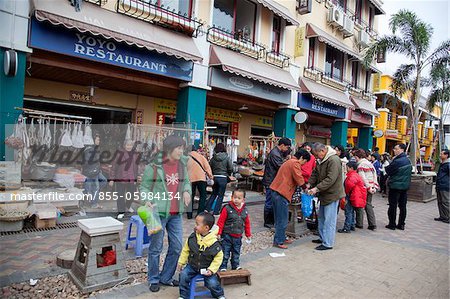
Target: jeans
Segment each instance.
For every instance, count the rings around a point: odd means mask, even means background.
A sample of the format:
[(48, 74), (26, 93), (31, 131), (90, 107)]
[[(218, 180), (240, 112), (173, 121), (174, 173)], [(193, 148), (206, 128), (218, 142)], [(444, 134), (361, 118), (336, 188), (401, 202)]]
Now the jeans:
[(231, 264), (232, 270), (234, 270), (238, 268), (240, 264), (240, 253), (242, 245), (242, 237), (236, 238), (238, 237), (233, 237), (225, 233), (222, 237), (222, 246), (224, 255), (222, 264), (219, 269), (227, 269), (228, 260), (230, 259), (230, 254), (231, 256)]
[(329, 247), (333, 247), (335, 242), (336, 227), (337, 221), (337, 215), (336, 210), (339, 203), (339, 199), (327, 205), (320, 205), (319, 211), (318, 222), (319, 234), (322, 241), (322, 245)]
[(272, 195), (274, 191), (272, 191), (269, 187), (265, 187), (265, 197), (266, 197), (264, 205), (264, 210), (265, 214), (267, 212), (273, 213), (273, 208)]
[(407, 190), (402, 190), (390, 189), (388, 197), (389, 204), (388, 213), (389, 222), (389, 226), (393, 227), (396, 225), (397, 205), (400, 210), (398, 225), (400, 226), (405, 225), (405, 221), (407, 212), (406, 206), (407, 202)]
[(191, 204), (191, 208), (187, 213), (187, 217), (188, 219), (192, 219), (194, 208), (194, 199), (197, 189), (199, 192), (199, 205), (197, 211), (197, 215), (205, 210), (206, 200), (207, 194), (206, 190), (207, 186), (207, 182), (205, 181), (198, 181), (196, 182), (192, 182), (192, 193)]
[(272, 200), (275, 219), (275, 227), (274, 244), (279, 245), (283, 244), (286, 239), (286, 229), (288, 224), (288, 220), (289, 210), (288, 212), (289, 201), (277, 192), (272, 191)]
[(348, 196), (346, 197), (345, 212), (345, 220), (344, 227), (342, 227), (346, 230), (350, 230), (355, 227), (355, 212), (353, 207), (350, 201)]
[[(182, 248), (182, 240), (183, 236), (182, 219), (182, 215), (174, 215), (167, 218), (161, 218), (162, 230), (156, 234), (151, 236), (148, 257), (148, 280), (150, 284), (156, 284), (160, 282), (167, 284), (172, 282), (174, 273), (175, 273), (178, 261)], [(162, 271), (159, 271), (160, 261), (160, 254), (162, 253), (165, 230), (167, 230), (169, 247), (167, 252)]]
[(137, 191), (136, 186), (134, 182), (116, 182), (115, 185), (115, 191), (116, 191), (118, 195), (117, 204), (118, 213), (122, 214), (126, 212), (130, 209), (134, 196), (134, 192), (136, 192)]
[(103, 172), (98, 172), (100, 173), (96, 176), (92, 178), (87, 178), (85, 179), (84, 188), (85, 189), (84, 194), (89, 194), (93, 197), (91, 198), (93, 205), (98, 204), (100, 190), (101, 190), (107, 185), (107, 181), (106, 177), (101, 173)]
[[(190, 284), (192, 280), (195, 276), (201, 274), (188, 264), (182, 271), (180, 274), (180, 283), (179, 287), (180, 293), (180, 297), (186, 299), (190, 299)], [(222, 287), (216, 274), (210, 276), (203, 276), (206, 287), (211, 291), (211, 295), (215, 298), (219, 297), (224, 296), (224, 291)]]
[(211, 211), (213, 211), (212, 210), (214, 206), (214, 214), (217, 215), (219, 214), (221, 209), (224, 196), (226, 190), (227, 182), (227, 177), (214, 177), (214, 181), (213, 190), (211, 195), (206, 205), (206, 210)]

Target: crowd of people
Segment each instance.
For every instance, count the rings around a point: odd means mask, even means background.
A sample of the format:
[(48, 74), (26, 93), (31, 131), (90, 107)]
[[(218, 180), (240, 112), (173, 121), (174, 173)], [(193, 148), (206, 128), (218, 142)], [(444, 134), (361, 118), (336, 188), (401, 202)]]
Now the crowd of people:
[[(240, 259), (243, 236), (250, 242), (252, 237), (250, 215), (245, 203), (246, 191), (239, 189), (234, 190), (230, 202), (223, 205), (223, 198), (232, 170), (232, 165), (223, 144), (216, 144), (213, 158), (209, 161), (194, 148), (186, 155), (186, 144), (182, 137), (172, 135), (164, 140), (162, 150), (145, 167), (143, 173), (139, 175), (139, 168), (136, 164), (132, 141), (125, 141), (121, 156), (114, 161), (111, 174), (116, 178), (109, 183), (120, 192), (134, 192), (138, 187), (140, 194), (147, 194), (146, 198), (141, 198), (148, 207), (157, 210), (162, 229), (152, 235), (148, 253), (148, 279), (151, 292), (158, 292), (161, 285), (179, 287), (180, 298), (190, 298), (190, 282), (198, 275), (202, 275), (206, 286), (214, 298), (224, 298), (224, 291), (218, 279), (217, 272), (228, 271), (229, 262), (232, 270), (241, 270)], [(364, 213), (367, 218), (367, 230), (377, 230), (377, 224), (372, 200), (375, 193), (380, 191), (383, 196), (388, 195), (388, 230), (405, 230), (407, 210), (407, 192), (411, 183), (412, 166), (405, 152), (406, 147), (403, 143), (395, 146), (393, 159), (386, 153), (380, 155), (377, 148), (373, 153), (359, 148), (347, 150), (340, 145), (333, 147), (318, 143), (305, 143), (295, 151), (291, 151), (291, 141), (283, 137), (268, 155), (262, 182), (265, 189), (264, 226), (275, 229), (273, 246), (285, 250), (294, 241), (286, 236), (289, 213), (288, 209), (295, 192), (305, 193), (317, 197), (319, 205), (317, 218), (319, 238), (312, 241), (318, 244), (316, 250), (331, 250), (335, 245), (336, 232), (347, 233), (364, 228)], [(449, 151), (444, 149), (441, 153), (441, 165), (438, 172), (436, 186), (438, 199), (439, 217), (434, 220), (449, 223)], [(87, 177), (87, 192), (98, 192), (107, 182), (98, 165), (91, 163), (82, 170)], [(187, 212), (187, 219), (193, 218), (195, 191), (199, 193), (199, 203), (195, 219), (194, 231), (183, 243), (183, 213)], [(119, 218), (131, 210), (129, 202), (122, 199), (117, 202)], [(336, 230), (340, 201), (345, 209), (345, 220), (343, 228)], [(165, 233), (168, 239), (168, 248), (161, 270), (160, 260), (164, 245)], [(206, 190), (208, 183), (213, 184), (213, 192), (208, 200)], [(89, 156), (95, 155), (95, 150), (89, 149), (84, 153)], [(179, 280), (174, 278), (177, 268), (180, 272)], [(133, 162), (126, 165), (120, 159)], [(96, 137), (95, 146), (101, 141)], [(93, 203), (98, 206), (98, 197)], [(397, 220), (397, 208), (400, 212)]]

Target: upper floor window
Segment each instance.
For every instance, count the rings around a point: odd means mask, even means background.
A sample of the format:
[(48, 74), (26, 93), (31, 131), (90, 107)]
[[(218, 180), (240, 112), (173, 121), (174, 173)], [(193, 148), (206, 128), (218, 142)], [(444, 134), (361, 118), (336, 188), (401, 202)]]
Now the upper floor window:
[(314, 59), (315, 53), (315, 38), (310, 38), (309, 41), (309, 46), (308, 63), (308, 67), (312, 68), (314, 65), (315, 57)]
[(371, 92), (370, 88), (371, 71), (369, 70), (367, 71), (366, 72), (365, 88), (365, 92)]
[(369, 6), (369, 27), (372, 31), (374, 27), (375, 10), (376, 9), (372, 6)]
[(247, 0), (214, 0), (213, 21), (213, 25), (216, 27), (220, 27), (235, 34), (235, 39), (244, 38), (254, 41), (256, 18), (256, 4)]
[(363, 4), (363, 0), (356, 0), (355, 13), (355, 19), (360, 25), (362, 21), (362, 14)]
[(175, 13), (179, 13), (180, 15), (184, 15), (189, 18), (193, 17), (192, 16), (192, 4), (193, 0), (151, 0), (150, 3), (158, 6), (162, 6), (165, 8), (171, 10), (169, 11), (175, 10)]
[(272, 39), (272, 50), (276, 52), (277, 53), (279, 53), (281, 49), (280, 50), (281, 36), (281, 18), (277, 16), (274, 16), (273, 19)]
[(352, 64), (352, 73), (351, 82), (353, 87), (358, 88), (358, 84), (359, 70), (359, 62), (355, 61), (353, 61)]
[(342, 81), (343, 77), (344, 57), (344, 53), (337, 50), (327, 45), (326, 51), (325, 68), (325, 75), (341, 81)]

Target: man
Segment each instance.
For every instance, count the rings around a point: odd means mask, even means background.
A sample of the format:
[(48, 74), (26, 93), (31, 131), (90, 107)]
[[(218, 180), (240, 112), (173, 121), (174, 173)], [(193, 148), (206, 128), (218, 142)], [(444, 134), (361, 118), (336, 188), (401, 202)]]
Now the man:
[(289, 215), (288, 206), (292, 199), (292, 197), (297, 186), (306, 187), (302, 172), (302, 166), (310, 160), (310, 154), (304, 149), (298, 149), (293, 158), (285, 162), (280, 168), (273, 182), (270, 186), (271, 192), (271, 196), (275, 219), (275, 233), (273, 246), (283, 249), (287, 249), (287, 245), (293, 242), (286, 239), (286, 227), (287, 229)]
[(437, 176), (436, 181), (437, 201), (439, 212), (439, 218), (435, 218), (434, 220), (449, 223), (449, 206), (450, 196), (449, 198), (450, 180), (449, 176), (450, 168), (450, 161), (448, 160), (449, 156), (449, 150), (443, 150), (440, 155), (441, 163)]
[(320, 239), (312, 241), (322, 245), (317, 246), (315, 250), (328, 250), (333, 248), (335, 239), (337, 218), (337, 210), (340, 199), (345, 197), (342, 174), (342, 166), (340, 158), (337, 155), (335, 150), (329, 146), (319, 143), (315, 143), (312, 148), (312, 152), (317, 160), (317, 165), (312, 174), (309, 180), (309, 187), (313, 187), (307, 193), (313, 195), (317, 194), (320, 202), (319, 217), (319, 231)]
[(264, 209), (264, 226), (268, 228), (272, 228), (274, 224), (274, 218), (272, 204), (271, 195), (271, 191), (269, 187), (273, 181), (277, 173), (284, 161), (285, 157), (287, 157), (290, 152), (291, 143), (290, 139), (286, 138), (281, 138), (278, 143), (278, 146), (271, 150), (265, 162), (265, 169), (263, 178), (262, 183), (265, 188), (266, 196), (265, 204)]
[[(407, 211), (406, 207), (407, 201), (407, 192), (410, 186), (412, 170), (412, 166), (410, 161), (405, 153), (406, 148), (406, 144), (399, 144), (394, 147), (394, 153), (395, 157), (389, 166), (385, 168), (386, 173), (388, 177), (388, 182), (389, 190), (388, 199), (389, 205), (388, 212), (389, 224), (385, 227), (392, 230), (398, 229), (403, 230), (405, 229), (405, 222)], [(397, 205), (400, 210), (398, 225), (396, 227)]]
[[(303, 165), (301, 169), (302, 171), (305, 182), (306, 183), (308, 183), (308, 181), (311, 175), (313, 170), (316, 166), (316, 160), (314, 156), (313, 155), (309, 155), (311, 156), (310, 160)], [(309, 153), (311, 153), (311, 146), (312, 144), (308, 142), (305, 142), (301, 147), (301, 148), (306, 150)]]
[(374, 150), (374, 152), (372, 154), (379, 162), (381, 158), (381, 156), (379, 152), (379, 147), (375, 147)]

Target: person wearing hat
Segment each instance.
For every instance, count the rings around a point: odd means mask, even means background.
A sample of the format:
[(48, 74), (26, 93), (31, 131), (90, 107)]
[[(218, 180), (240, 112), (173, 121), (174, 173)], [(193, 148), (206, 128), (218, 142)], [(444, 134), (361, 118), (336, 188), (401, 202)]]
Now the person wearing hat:
[[(160, 284), (177, 287), (179, 286), (179, 282), (173, 279), (177, 266), (178, 259), (182, 249), (183, 228), (182, 230), (182, 214), (191, 201), (191, 185), (189, 179), (187, 168), (188, 159), (184, 154), (184, 149), (186, 144), (182, 137), (171, 135), (166, 138), (163, 142), (163, 151), (156, 156), (145, 169), (140, 187), (141, 199), (146, 202), (146, 205), (157, 209), (161, 222), (162, 230), (152, 236), (149, 248), (148, 259), (148, 279), (150, 286), (150, 291), (154, 292), (158, 292), (160, 288)], [(167, 231), (169, 245), (162, 271), (160, 271), (160, 256), (162, 252), (165, 231)]]

